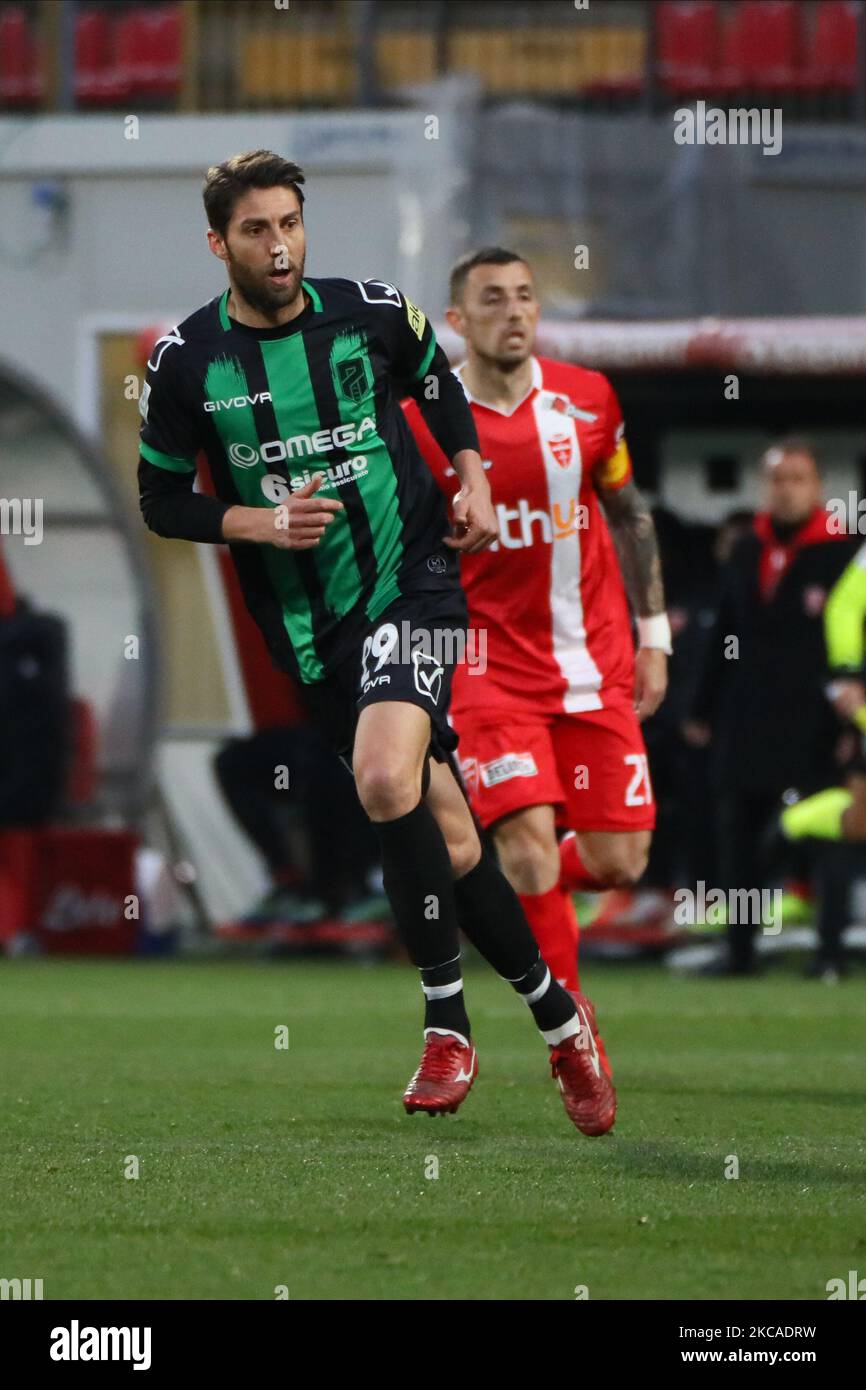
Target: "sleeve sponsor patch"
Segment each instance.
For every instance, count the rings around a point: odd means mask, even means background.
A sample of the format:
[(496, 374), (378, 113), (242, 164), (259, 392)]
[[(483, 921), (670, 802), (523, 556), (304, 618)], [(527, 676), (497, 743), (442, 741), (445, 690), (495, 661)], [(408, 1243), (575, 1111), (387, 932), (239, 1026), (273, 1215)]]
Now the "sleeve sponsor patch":
[(504, 781), (517, 777), (532, 777), (538, 775), (538, 769), (532, 753), (528, 751), (524, 753), (509, 753), (487, 763), (480, 764), (480, 777), (484, 786), (490, 788)]
[(404, 296), (407, 315), (410, 326), (419, 340), (422, 340), (426, 323), (426, 315), (410, 300)]

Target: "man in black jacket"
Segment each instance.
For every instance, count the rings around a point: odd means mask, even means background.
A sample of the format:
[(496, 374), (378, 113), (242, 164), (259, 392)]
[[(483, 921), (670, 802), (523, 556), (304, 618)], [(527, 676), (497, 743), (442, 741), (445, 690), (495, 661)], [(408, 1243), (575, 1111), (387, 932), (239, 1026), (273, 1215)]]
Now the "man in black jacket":
[(61, 808), (68, 775), (71, 739), (68, 636), (65, 622), (55, 615), (38, 611), (16, 592), (0, 551), (0, 829), (47, 825)]
[[(851, 556), (854, 542), (836, 530), (822, 502), (822, 483), (813, 448), (805, 441), (791, 438), (767, 450), (762, 461), (767, 507), (756, 515), (753, 530), (739, 541), (722, 573), (717, 619), (709, 637), (687, 736), (693, 744), (711, 743), (713, 778), (717, 796), (720, 886), (727, 891), (762, 887), (761, 839), (786, 789), (807, 793), (832, 780), (833, 753), (839, 727), (825, 693), (826, 669), (822, 619), (826, 598)], [(728, 929), (728, 971), (748, 974), (754, 967), (754, 922), (731, 922)]]

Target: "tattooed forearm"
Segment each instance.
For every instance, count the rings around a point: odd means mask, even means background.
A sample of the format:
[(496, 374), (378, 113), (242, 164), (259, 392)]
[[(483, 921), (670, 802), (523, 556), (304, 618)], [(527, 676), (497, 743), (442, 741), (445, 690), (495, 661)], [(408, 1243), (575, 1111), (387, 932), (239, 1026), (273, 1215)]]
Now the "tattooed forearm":
[(652, 616), (665, 612), (665, 601), (660, 556), (655, 528), (649, 506), (634, 483), (630, 481), (616, 491), (600, 489), (599, 494), (617, 550), (628, 597), (637, 616), (642, 617)]

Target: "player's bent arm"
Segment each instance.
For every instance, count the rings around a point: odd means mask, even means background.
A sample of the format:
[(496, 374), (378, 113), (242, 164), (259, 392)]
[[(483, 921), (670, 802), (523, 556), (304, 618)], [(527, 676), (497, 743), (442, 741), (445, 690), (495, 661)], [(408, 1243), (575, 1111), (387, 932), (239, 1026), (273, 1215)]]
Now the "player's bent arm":
[(826, 690), (838, 715), (845, 721), (851, 720), (866, 732), (866, 686), (863, 669), (866, 644), (866, 546), (863, 546), (832, 589), (824, 611), (825, 642), (832, 679)]
[[(629, 481), (614, 490), (599, 486), (599, 494), (617, 550), (628, 596), (639, 621), (662, 617), (665, 613), (665, 600), (660, 553), (654, 523), (649, 506), (633, 481)], [(646, 645), (669, 647), (669, 640), (663, 644), (655, 642)]]
[(314, 496), (321, 484), (322, 475), (317, 475), (284, 504), (275, 508), (251, 507), (228, 503), (208, 495), (194, 492), (195, 471), (176, 472), (155, 466), (142, 456), (139, 465), (139, 490), (142, 515), (148, 527), (160, 536), (206, 543), (245, 543), (270, 544), (283, 549), (306, 549), (316, 545), (343, 505), (338, 500)]
[(405, 383), (405, 393), (415, 400), (433, 438), (456, 469), (458, 465), (453, 461), (463, 450), (478, 455), (479, 442), (474, 419), (461, 384), (451, 370), (447, 358), (441, 348), (437, 345), (426, 371), (421, 377)]
[(476, 426), (461, 384), (451, 371), (446, 355), (437, 344), (426, 373), (407, 385), (407, 393), (416, 401), (433, 438), (453, 467), (462, 485), (453, 503), (453, 517), (456, 537), (444, 537), (445, 544), (456, 550), (475, 553), (491, 545), (499, 533), (489, 485), (483, 469)]
[(444, 543), (450, 548), (467, 553), (476, 553), (489, 547), (498, 538), (498, 524), (489, 484), (484, 474), (481, 458), (477, 451), (466, 449), (454, 454), (452, 464), (461, 482), (460, 490), (453, 499), (452, 512), (456, 537), (444, 537)]
[(866, 622), (866, 546), (863, 546), (832, 589), (825, 608), (824, 619), (828, 662), (832, 672), (861, 676), (864, 659), (864, 626)]
[(452, 456), (451, 463), (460, 482), (462, 489), (475, 491), (480, 490), (489, 492), (489, 483), (483, 468), (481, 457), (477, 450), (467, 448), (459, 451)]
[(139, 461), (138, 476), (140, 509), (146, 525), (158, 536), (208, 543), (223, 543), (222, 521), (230, 505), (214, 497), (193, 492), (196, 471), (175, 472), (154, 465), (142, 456)]
[(316, 510), (311, 500), (304, 505), (306, 499), (293, 498), (274, 508), (263, 508), (234, 505), (227, 510), (222, 522), (223, 539), (230, 544), (244, 543), (269, 544), (281, 549), (295, 550), (308, 549), (318, 544), (327, 526), (333, 522), (336, 509), (342, 509), (342, 504), (322, 499), (322, 507)]
[(667, 657), (671, 652), (671, 633), (666, 611), (660, 556), (655, 528), (649, 506), (630, 478), (615, 488), (598, 485), (599, 495), (606, 514), (617, 551), (627, 593), (638, 623), (639, 643), (635, 669), (635, 708), (641, 721), (653, 715), (661, 704), (667, 689)]

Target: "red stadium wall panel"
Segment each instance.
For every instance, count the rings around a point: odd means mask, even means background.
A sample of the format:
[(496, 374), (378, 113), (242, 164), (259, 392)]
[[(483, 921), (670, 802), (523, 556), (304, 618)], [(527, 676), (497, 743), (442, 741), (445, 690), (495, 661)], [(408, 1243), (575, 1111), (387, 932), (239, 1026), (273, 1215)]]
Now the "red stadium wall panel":
[[(825, 316), (827, 317), (634, 321), (549, 322), (539, 327), (537, 353), (604, 371), (619, 369), (712, 369), (786, 375), (866, 374), (866, 317)], [(463, 359), (464, 342), (446, 325), (435, 326), (440, 343), (453, 363)]]
[(132, 832), (98, 829), (56, 828), (0, 831), (0, 948), (22, 932), (34, 937), (40, 950), (49, 954), (127, 955), (135, 951), (140, 925), (135, 886), (135, 854), (139, 839)]

